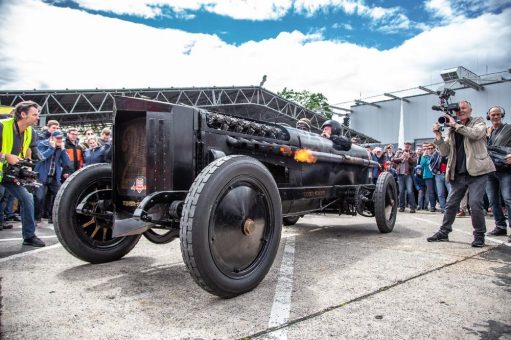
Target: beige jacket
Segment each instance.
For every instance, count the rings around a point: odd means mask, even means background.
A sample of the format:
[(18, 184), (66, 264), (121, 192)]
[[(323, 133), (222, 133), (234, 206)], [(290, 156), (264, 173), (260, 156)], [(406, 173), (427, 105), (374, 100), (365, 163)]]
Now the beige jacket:
[[(466, 157), (466, 165), (469, 175), (473, 176), (477, 176), (489, 173), (495, 171), (495, 167), (491, 159), (488, 154), (486, 136), (486, 126), (482, 117), (472, 117), (467, 125), (458, 126), (455, 131), (465, 136), (464, 145)], [(434, 140), (435, 145), (437, 145), (439, 151), (442, 156), (447, 156), (448, 160), (446, 172), (446, 177), (447, 181), (452, 181), (455, 177), (456, 151), (455, 142), (454, 129), (450, 129), (445, 139)]]

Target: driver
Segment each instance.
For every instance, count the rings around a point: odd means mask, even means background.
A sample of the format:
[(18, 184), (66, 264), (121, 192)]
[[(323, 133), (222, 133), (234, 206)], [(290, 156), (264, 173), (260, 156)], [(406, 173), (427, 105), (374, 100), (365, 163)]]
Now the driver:
[(341, 135), (342, 128), (340, 122), (333, 120), (328, 120), (323, 123), (322, 128), (322, 132), (321, 136), (330, 139), (333, 143), (335, 149), (343, 151), (347, 151), (351, 149), (352, 142), (347, 138)]

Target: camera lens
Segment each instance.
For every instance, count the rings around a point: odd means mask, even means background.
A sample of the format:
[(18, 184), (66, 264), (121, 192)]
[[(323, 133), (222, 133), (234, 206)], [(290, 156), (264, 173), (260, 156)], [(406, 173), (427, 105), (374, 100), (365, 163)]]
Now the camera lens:
[(442, 116), (438, 118), (438, 123), (441, 124), (445, 124), (446, 122), (446, 118)]

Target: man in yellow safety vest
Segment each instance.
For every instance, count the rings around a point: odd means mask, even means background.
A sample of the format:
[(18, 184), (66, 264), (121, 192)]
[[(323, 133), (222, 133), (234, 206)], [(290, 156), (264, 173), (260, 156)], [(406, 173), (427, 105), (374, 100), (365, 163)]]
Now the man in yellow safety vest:
[(32, 194), (29, 193), (26, 188), (16, 183), (5, 180), (3, 175), (8, 165), (16, 165), (21, 159), (31, 159), (31, 148), (35, 146), (36, 138), (32, 128), (37, 122), (39, 118), (40, 106), (36, 103), (32, 101), (25, 101), (17, 104), (13, 110), (13, 118), (0, 120), (0, 182), (12, 195), (18, 199), (20, 206), (22, 229), (23, 245), (38, 247), (44, 247), (45, 243), (35, 235), (35, 231), (34, 200)]

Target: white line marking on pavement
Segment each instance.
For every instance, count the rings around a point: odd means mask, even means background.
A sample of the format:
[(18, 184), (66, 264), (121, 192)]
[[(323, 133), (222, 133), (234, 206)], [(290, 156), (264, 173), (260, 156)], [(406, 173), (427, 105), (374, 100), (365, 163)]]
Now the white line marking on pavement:
[[(511, 244), (507, 243), (506, 241), (502, 241), (491, 237), (485, 236), (485, 240), (488, 240), (498, 244), (502, 244), (506, 246), (511, 247)], [(437, 225), (439, 225), (439, 223), (425, 219), (421, 218), (413, 217), (414, 219), (418, 220), (432, 224)], [(464, 230), (461, 230), (457, 228), (453, 228), (453, 231), (455, 231), (468, 235), (474, 235), (470, 232), (468, 232)]]
[(7, 261), (27, 256), (32, 255), (35, 253), (43, 252), (46, 251), (61, 247), (61, 243), (58, 243), (53, 245), (44, 247), (29, 251), (13, 255), (4, 258), (0, 258), (0, 263), (7, 262)]
[[(23, 238), (9, 238), (5, 239), (0, 239), (0, 242), (13, 241), (23, 241)], [(43, 239), (55, 238), (58, 236), (54, 235), (50, 235), (48, 236), (38, 236), (38, 238)]]
[[(273, 303), (270, 318), (268, 325), (270, 327), (275, 327), (283, 324), (288, 321), (290, 312), (293, 278), (293, 271), (295, 247), (295, 235), (287, 237), (280, 269)], [(275, 339), (279, 339), (283, 340), (287, 339), (287, 328), (283, 328), (271, 333), (268, 338)]]

